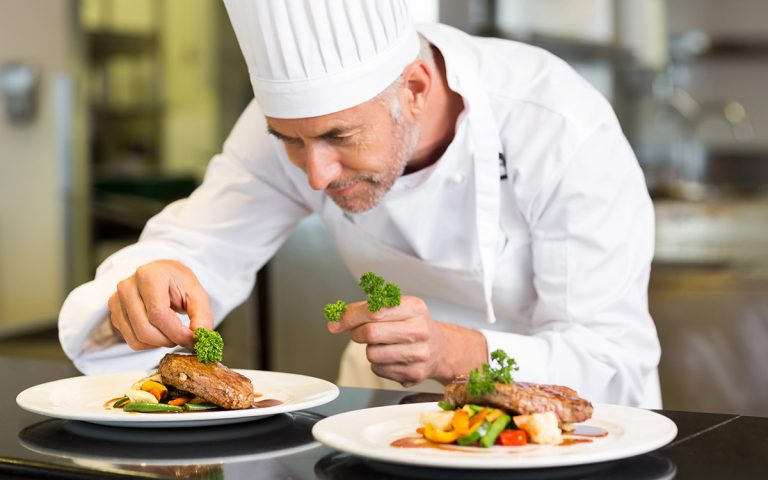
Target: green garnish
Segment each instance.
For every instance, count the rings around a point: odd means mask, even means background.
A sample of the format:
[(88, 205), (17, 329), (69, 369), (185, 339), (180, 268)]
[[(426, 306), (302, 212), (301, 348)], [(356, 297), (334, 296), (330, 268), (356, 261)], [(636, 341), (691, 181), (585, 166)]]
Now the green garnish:
[(221, 336), (218, 332), (204, 328), (196, 328), (193, 335), (195, 343), (194, 347), (198, 360), (202, 363), (216, 363), (222, 361), (223, 347), (223, 340)]
[[(386, 283), (383, 277), (377, 275), (371, 272), (365, 272), (360, 279), (359, 284), (367, 296), (368, 311), (373, 312), (379, 311), (383, 307), (392, 307), (400, 305), (401, 299), (401, 292), (399, 286), (393, 283)], [(341, 300), (336, 301), (338, 302), (327, 304), (324, 308), (324, 315), (327, 321), (332, 322), (338, 322), (347, 309), (347, 304)]]
[(443, 410), (448, 411), (455, 410), (456, 406), (448, 402), (442, 401), (440, 401), (436, 404)]
[(178, 413), (183, 411), (182, 407), (160, 403), (136, 403), (130, 402), (123, 405), (122, 410), (132, 412), (155, 413), (161, 412), (174, 413)]
[(343, 314), (347, 311), (347, 306), (345, 302), (339, 299), (336, 303), (327, 304), (324, 308), (324, 314), (327, 321), (332, 322), (338, 322)]
[(382, 307), (392, 307), (400, 305), (401, 297), (400, 287), (393, 283), (385, 283), (384, 278), (371, 272), (367, 272), (361, 276), (359, 284), (367, 296), (368, 310), (371, 312), (379, 311)]
[(520, 370), (514, 359), (509, 357), (503, 350), (498, 349), (491, 353), (491, 361), (492, 365), (484, 363), (481, 371), (474, 369), (470, 372), (467, 384), (467, 390), (470, 395), (475, 396), (495, 392), (495, 383), (501, 383), (508, 384), (514, 381), (510, 372)]

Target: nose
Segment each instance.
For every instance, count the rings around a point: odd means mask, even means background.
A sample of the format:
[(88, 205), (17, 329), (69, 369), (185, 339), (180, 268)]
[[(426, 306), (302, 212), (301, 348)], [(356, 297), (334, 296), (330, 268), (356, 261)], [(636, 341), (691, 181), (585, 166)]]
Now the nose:
[(306, 151), (306, 165), (305, 169), (310, 187), (316, 190), (324, 190), (335, 179), (339, 177), (342, 172), (342, 166), (340, 160), (332, 148), (331, 148), (319, 142), (315, 144), (307, 146)]

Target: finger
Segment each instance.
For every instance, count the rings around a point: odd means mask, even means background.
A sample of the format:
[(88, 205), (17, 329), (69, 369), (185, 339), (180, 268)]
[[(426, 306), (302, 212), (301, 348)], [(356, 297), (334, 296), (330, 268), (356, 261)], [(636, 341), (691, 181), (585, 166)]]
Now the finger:
[(420, 297), (406, 296), (402, 296), (400, 305), (396, 307), (385, 307), (376, 312), (369, 312), (367, 308), (367, 302), (359, 302), (348, 304), (346, 313), (341, 317), (340, 322), (328, 322), (328, 329), (334, 333), (338, 333), (351, 330), (367, 323), (376, 322), (390, 322), (408, 319), (414, 317), (428, 317), (429, 313), (426, 303)]
[(426, 366), (423, 364), (371, 364), (371, 370), (377, 375), (400, 383), (404, 386), (412, 386), (426, 379)]
[[(182, 323), (175, 310), (171, 297), (171, 289), (176, 287), (170, 276), (148, 274), (143, 271), (137, 270), (136, 278), (138, 294), (141, 298), (146, 309), (146, 325), (151, 325), (152, 329), (148, 328), (138, 332), (136, 322), (133, 322), (134, 331), (140, 339), (144, 340), (139, 334), (147, 335), (160, 334), (167, 340), (162, 346), (172, 346), (179, 345), (189, 348), (193, 346), (191, 331)], [(178, 308), (185, 308), (185, 305), (174, 305)], [(157, 340), (155, 336), (150, 337)]]
[(112, 325), (121, 335), (126, 344), (133, 350), (145, 350), (153, 347), (152, 346), (141, 343), (136, 337), (125, 313), (122, 307), (118, 293), (116, 291), (110, 298), (108, 302), (109, 310), (109, 319)]
[(412, 344), (426, 341), (429, 337), (429, 328), (427, 322), (421, 317), (416, 318), (408, 318), (405, 320), (393, 321), (372, 321), (354, 328), (350, 330), (350, 336), (353, 341), (357, 343), (376, 344)]
[(428, 315), (428, 308), (424, 300), (418, 297), (410, 296), (402, 296), (400, 305), (393, 307), (384, 307), (375, 313), (375, 317), (377, 321), (395, 321), (418, 316), (424, 316)]
[(369, 344), (366, 348), (366, 356), (370, 363), (383, 365), (388, 364), (400, 364), (407, 365), (428, 362), (432, 356), (426, 341), (413, 344)]
[(354, 328), (360, 325), (373, 321), (372, 313), (367, 310), (367, 302), (354, 302), (347, 304), (346, 310), (339, 321), (328, 321), (327, 326), (330, 331), (334, 333), (340, 333)]
[[(165, 347), (171, 347), (176, 345), (154, 322), (142, 296), (139, 290), (135, 277), (131, 277), (119, 283), (117, 290), (124, 316), (128, 321), (128, 323), (138, 344), (144, 348)], [(166, 310), (175, 316), (171, 310), (166, 306)]]
[[(186, 287), (186, 291), (179, 286), (177, 282), (171, 287), (172, 297), (179, 296), (187, 314), (190, 319), (190, 330), (193, 331), (197, 328), (213, 329), (213, 319), (208, 296), (204, 289), (199, 284)], [(174, 298), (173, 303), (177, 303)]]

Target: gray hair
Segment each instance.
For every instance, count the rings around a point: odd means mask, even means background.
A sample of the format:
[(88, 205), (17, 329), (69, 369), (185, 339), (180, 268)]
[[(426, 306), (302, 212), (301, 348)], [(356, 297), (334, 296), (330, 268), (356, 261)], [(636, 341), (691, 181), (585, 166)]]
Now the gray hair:
[[(391, 116), (394, 122), (398, 121), (400, 117), (400, 105), (398, 93), (403, 84), (403, 78), (401, 74), (391, 84), (375, 97), (376, 100), (389, 107)], [(436, 65), (430, 43), (426, 38), (419, 34), (420, 44), (420, 49), (417, 58), (425, 62), (432, 71), (436, 70)]]

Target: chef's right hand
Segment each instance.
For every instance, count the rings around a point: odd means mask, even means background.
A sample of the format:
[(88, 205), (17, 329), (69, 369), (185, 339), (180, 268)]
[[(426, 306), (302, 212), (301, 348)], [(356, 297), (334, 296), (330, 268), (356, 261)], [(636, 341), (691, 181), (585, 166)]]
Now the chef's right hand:
[[(171, 260), (158, 260), (139, 267), (134, 274), (118, 283), (117, 290), (109, 299), (110, 320), (113, 326), (123, 337), (128, 346), (134, 350), (144, 350), (159, 347), (173, 347), (177, 345), (193, 350), (193, 330), (198, 327), (213, 328), (213, 321), (207, 294), (193, 272), (181, 263)], [(190, 319), (189, 328), (182, 324), (177, 313), (187, 313)]]

